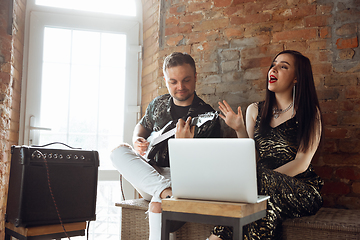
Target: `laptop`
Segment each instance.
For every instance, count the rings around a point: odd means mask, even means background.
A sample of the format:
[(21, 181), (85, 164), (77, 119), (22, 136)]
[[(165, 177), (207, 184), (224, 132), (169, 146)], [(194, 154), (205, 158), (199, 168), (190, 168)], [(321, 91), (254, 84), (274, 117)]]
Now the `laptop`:
[(168, 141), (169, 149), (169, 157), (173, 196), (177, 198), (222, 201), (251, 203), (255, 203), (263, 201), (269, 198), (269, 196), (258, 196), (257, 189), (255, 144), (253, 139), (247, 138), (196, 138), (188, 139), (171, 139)]

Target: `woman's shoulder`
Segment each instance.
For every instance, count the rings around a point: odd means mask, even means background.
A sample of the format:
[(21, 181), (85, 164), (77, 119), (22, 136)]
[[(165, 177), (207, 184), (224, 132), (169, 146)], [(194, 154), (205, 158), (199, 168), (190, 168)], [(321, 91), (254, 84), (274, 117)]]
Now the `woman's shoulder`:
[(255, 103), (251, 103), (248, 107), (246, 113), (246, 115), (251, 117), (253, 120), (254, 121), (255, 121), (259, 113), (259, 102), (253, 102)]
[(247, 111), (254, 112), (256, 112), (257, 115), (259, 111), (262, 107), (264, 102), (254, 102), (252, 103), (248, 106)]

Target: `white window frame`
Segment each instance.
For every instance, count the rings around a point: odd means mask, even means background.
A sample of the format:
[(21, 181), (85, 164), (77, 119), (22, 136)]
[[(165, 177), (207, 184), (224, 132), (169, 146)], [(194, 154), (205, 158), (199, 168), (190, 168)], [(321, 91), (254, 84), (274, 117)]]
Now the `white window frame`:
[[(42, 59), (43, 52), (42, 45), (39, 48), (39, 41), (43, 43), (43, 31), (39, 27), (31, 28), (31, 21), (39, 21), (40, 25), (43, 24), (50, 26), (73, 27), (75, 21), (81, 29), (86, 29), (98, 31), (100, 29), (105, 32), (111, 32), (114, 27), (120, 29), (125, 29), (128, 37), (136, 39), (136, 44), (127, 42), (127, 46), (128, 50), (136, 54), (127, 54), (127, 71), (125, 86), (125, 97), (124, 142), (131, 143), (133, 130), (140, 117), (140, 110), (142, 55), (142, 21), (141, 0), (136, 0), (137, 12), (137, 17), (125, 16), (119, 16), (111, 14), (82, 12), (77, 10), (61, 9), (36, 5), (34, 0), (28, 0), (26, 8), (24, 60), (21, 97), (22, 95), (21, 106), (19, 140), (19, 145), (28, 145), (29, 141), (30, 123), (29, 118), (33, 113), (28, 111), (27, 90), (29, 78), (34, 77), (41, 76), (41, 64), (34, 66), (32, 62), (28, 60), (30, 54), (35, 54), (37, 59)], [(99, 171), (99, 181), (114, 181), (119, 179), (118, 171), (110, 170)], [(125, 193), (128, 197), (138, 197), (133, 189), (128, 183), (124, 183)], [(38, 126), (35, 118), (35, 122), (31, 122), (34, 126)], [(41, 89), (38, 85), (36, 89)], [(37, 112), (33, 114), (39, 116)], [(35, 101), (40, 101), (40, 98)], [(130, 67), (136, 65), (136, 67)]]

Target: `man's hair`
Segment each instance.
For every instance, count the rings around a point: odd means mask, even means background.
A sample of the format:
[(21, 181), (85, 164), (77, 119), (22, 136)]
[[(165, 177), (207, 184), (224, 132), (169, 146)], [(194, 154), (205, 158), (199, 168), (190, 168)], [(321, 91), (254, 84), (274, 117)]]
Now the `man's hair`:
[(165, 58), (163, 66), (163, 72), (165, 76), (166, 69), (178, 66), (181, 66), (185, 64), (189, 64), (194, 70), (194, 74), (196, 74), (196, 68), (194, 59), (188, 54), (187, 53), (173, 52)]

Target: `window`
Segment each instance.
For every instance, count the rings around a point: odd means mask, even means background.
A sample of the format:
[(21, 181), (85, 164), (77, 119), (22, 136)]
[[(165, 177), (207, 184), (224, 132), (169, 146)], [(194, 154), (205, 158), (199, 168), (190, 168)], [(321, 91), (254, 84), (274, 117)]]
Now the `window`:
[[(118, 172), (113, 168), (109, 157), (110, 151), (122, 142), (131, 142), (132, 131), (139, 118), (139, 84), (141, 64), (140, 25), (141, 19), (130, 15), (140, 11), (135, 11), (131, 6), (127, 16), (118, 16), (114, 14), (91, 13), (83, 11), (92, 11), (90, 5), (96, 2), (109, 6), (110, 1), (83, 1), (77, 0), (59, 1), (28, 0), (27, 5), (27, 16), (25, 66), (22, 97), (22, 106), (20, 144), (33, 145), (41, 145), (53, 142), (62, 142), (74, 147), (99, 151), (100, 161), (97, 203), (97, 220), (90, 224), (90, 239), (119, 239), (120, 215), (119, 209), (114, 206), (115, 202), (120, 201), (121, 197)], [(134, 190), (127, 183), (125, 195), (129, 198), (136, 197)], [(109, 10), (122, 9), (115, 14), (122, 14), (124, 7), (114, 6)], [(80, 3), (72, 9), (68, 9), (68, 3)], [(125, 4), (131, 3), (135, 5), (137, 1), (119, 1)], [(38, 6), (41, 2), (52, 3), (47, 6)], [(88, 7), (79, 11), (81, 3)], [(100, 12), (105, 12), (103, 8), (99, 7)]]
[(96, 0), (36, 0), (35, 3), (37, 5), (53, 7), (60, 8), (68, 9), (72, 9), (90, 12), (97, 12), (114, 14), (126, 16), (136, 16), (136, 8), (135, 1), (119, 0), (100, 0), (102, 1)]

